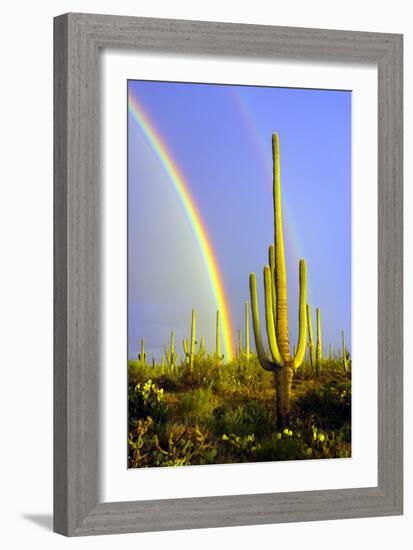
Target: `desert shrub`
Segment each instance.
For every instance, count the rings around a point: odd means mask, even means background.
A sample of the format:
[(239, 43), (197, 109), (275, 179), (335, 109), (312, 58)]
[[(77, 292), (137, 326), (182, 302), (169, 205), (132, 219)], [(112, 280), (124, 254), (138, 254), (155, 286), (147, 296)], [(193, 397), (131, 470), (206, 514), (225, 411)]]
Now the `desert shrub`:
[(216, 457), (217, 451), (213, 442), (209, 440), (208, 434), (201, 431), (198, 426), (190, 427), (177, 423), (165, 423), (159, 434), (150, 416), (145, 420), (138, 420), (129, 434), (129, 451), (128, 464), (130, 468), (154, 466), (179, 466), (212, 463)]
[(182, 394), (179, 399), (177, 406), (177, 416), (181, 417), (188, 423), (205, 423), (211, 418), (216, 402), (216, 397), (210, 388), (199, 388)]
[(223, 448), (221, 452), (225, 453), (226, 462), (249, 462), (254, 455), (257, 445), (256, 438), (254, 434), (245, 435), (243, 436), (231, 433), (229, 434), (222, 434), (221, 439)]
[(277, 461), (303, 459), (309, 458), (310, 450), (303, 440), (300, 433), (289, 429), (286, 429), (281, 432), (276, 433), (262, 441), (261, 445), (256, 448), (254, 455), (254, 459), (257, 461)]
[(310, 362), (308, 358), (305, 358), (299, 368), (295, 371), (294, 375), (294, 379), (297, 380), (309, 380), (313, 378), (313, 369)]
[(167, 416), (168, 409), (164, 401), (164, 394), (163, 389), (161, 389), (150, 379), (143, 383), (139, 383), (135, 385), (129, 385), (128, 406), (129, 404), (129, 417), (130, 421), (151, 417), (156, 422), (164, 422)]
[(273, 388), (273, 376), (267, 372), (260, 366), (256, 357), (254, 355), (248, 362), (244, 359), (239, 359), (233, 362), (229, 365), (229, 369), (226, 369), (228, 382), (230, 383), (231, 387), (243, 393), (248, 397), (259, 395), (263, 391), (270, 388)]
[(337, 429), (350, 422), (351, 418), (351, 389), (348, 381), (343, 381), (331, 380), (330, 384), (311, 389), (305, 394), (296, 400), (294, 406), (294, 416), (301, 419), (308, 425), (315, 425), (326, 430), (332, 430)]
[(243, 436), (254, 434), (260, 437), (272, 429), (275, 422), (274, 417), (268, 412), (263, 403), (255, 399), (244, 402), (233, 409), (226, 406), (221, 406), (214, 410), (214, 422), (212, 428), (215, 433), (219, 435), (231, 433), (236, 435)]
[(165, 438), (160, 440), (163, 448), (162, 452), (163, 456), (159, 465), (163, 466), (208, 464), (213, 462), (217, 453), (216, 447), (214, 443), (207, 432), (205, 432), (197, 425), (190, 427), (175, 423), (166, 425), (165, 434)]
[(143, 364), (137, 361), (128, 361), (128, 384), (135, 386), (139, 383), (145, 383), (149, 379), (155, 380), (157, 378), (157, 374), (153, 368), (147, 364)]
[(185, 465), (347, 457), (351, 455), (351, 380), (338, 363), (325, 361), (319, 378), (309, 377), (305, 369), (293, 378), (293, 407), (290, 425), (287, 430), (277, 433), (275, 418), (275, 393), (273, 376), (261, 367), (254, 356), (248, 362), (243, 359), (221, 364), (205, 353), (197, 353), (192, 371), (185, 362), (178, 362), (174, 367), (145, 365), (131, 360), (128, 365), (129, 387), (129, 466), (134, 467)]
[(150, 466), (152, 462), (153, 449), (155, 445), (153, 426), (153, 421), (151, 417), (146, 417), (148, 418), (136, 420), (132, 423), (130, 423), (130, 431), (128, 441), (128, 467), (131, 468), (146, 466)]
[(216, 380), (221, 376), (220, 367), (213, 358), (210, 357), (203, 353), (198, 352), (195, 358), (192, 371), (187, 364), (183, 363), (178, 367), (176, 375), (177, 385), (180, 390), (201, 388), (202, 387), (207, 387), (212, 388), (214, 385)]
[(308, 442), (308, 448), (311, 448), (311, 455), (308, 450), (309, 458), (346, 458), (351, 456), (350, 439), (350, 425), (345, 425), (342, 429), (337, 432), (335, 431), (325, 432), (315, 427), (312, 428), (312, 440)]

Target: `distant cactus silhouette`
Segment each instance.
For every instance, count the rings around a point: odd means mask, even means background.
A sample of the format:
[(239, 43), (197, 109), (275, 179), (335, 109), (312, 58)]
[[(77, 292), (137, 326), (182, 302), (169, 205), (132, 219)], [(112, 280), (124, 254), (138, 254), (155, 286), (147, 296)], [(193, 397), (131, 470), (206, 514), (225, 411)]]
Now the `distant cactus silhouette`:
[(317, 329), (317, 333), (316, 356), (316, 377), (319, 377), (321, 372), (322, 362), (323, 359), (322, 354), (322, 345), (321, 324), (321, 320), (320, 309), (316, 308)]
[(220, 314), (219, 310), (217, 310), (216, 315), (216, 341), (215, 358), (217, 362), (218, 363), (224, 359), (224, 355), (222, 354), (221, 356), (221, 341), (220, 320)]
[(315, 369), (316, 361), (316, 357), (314, 341), (313, 332), (311, 313), (311, 309), (309, 304), (307, 304), (306, 307), (307, 326), (308, 332), (308, 347), (309, 351), (310, 363), (312, 371), (316, 370)]
[(195, 309), (192, 309), (191, 328), (191, 332), (190, 343), (188, 346), (188, 340), (186, 339), (183, 340), (183, 347), (187, 362), (189, 366), (190, 371), (192, 371), (194, 364), (195, 351), (196, 337), (196, 313)]
[(178, 357), (176, 351), (175, 353), (174, 334), (174, 330), (172, 330), (171, 333), (170, 343), (170, 347), (168, 351), (166, 348), (165, 353), (166, 361), (169, 369), (174, 371)]
[(343, 364), (343, 368), (346, 373), (348, 369), (348, 357), (346, 348), (345, 343), (344, 331), (342, 331), (342, 346)]
[(290, 355), (288, 325), (287, 286), (282, 221), (279, 139), (276, 133), (272, 137), (273, 161), (273, 193), (274, 215), (274, 239), (275, 245), (269, 245), (269, 265), (264, 267), (265, 310), (267, 336), (271, 355), (269, 359), (261, 338), (256, 278), (254, 273), (250, 273), (250, 287), (251, 305), (255, 343), (258, 358), (261, 365), (264, 369), (275, 373), (277, 416), (277, 424), (279, 428), (285, 427), (289, 422), (291, 411), (291, 387), (294, 370), (301, 365), (305, 355), (306, 347), (306, 263), (302, 258), (299, 263), (299, 337), (297, 351), (293, 357)]
[(317, 341), (315, 346), (314, 342), (313, 331), (311, 313), (311, 309), (308, 303), (306, 307), (306, 311), (308, 334), (308, 344), (311, 368), (316, 377), (320, 377), (321, 368), (323, 359), (322, 354), (322, 343), (321, 322), (321, 318), (320, 309), (316, 307), (317, 337)]
[(245, 302), (245, 345), (245, 349), (243, 348), (242, 339), (242, 335), (241, 331), (238, 332), (239, 344), (239, 354), (240, 358), (244, 358), (248, 364), (251, 355), (250, 350), (250, 344), (249, 321), (249, 306), (248, 302)]
[(141, 340), (141, 353), (138, 354), (138, 361), (143, 364), (146, 364), (146, 355), (145, 348), (144, 337), (142, 337)]

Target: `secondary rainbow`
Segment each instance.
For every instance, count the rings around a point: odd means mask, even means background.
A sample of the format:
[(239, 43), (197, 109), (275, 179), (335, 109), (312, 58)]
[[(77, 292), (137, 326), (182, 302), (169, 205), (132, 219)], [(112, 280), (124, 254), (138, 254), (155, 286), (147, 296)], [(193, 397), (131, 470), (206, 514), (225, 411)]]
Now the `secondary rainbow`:
[(183, 206), (195, 236), (208, 273), (212, 291), (222, 318), (222, 332), (227, 360), (232, 360), (234, 356), (233, 341), (233, 329), (229, 307), (227, 302), (222, 279), (208, 234), (198, 209), (183, 175), (158, 132), (133, 95), (128, 93), (128, 110), (145, 135), (154, 152), (163, 166)]

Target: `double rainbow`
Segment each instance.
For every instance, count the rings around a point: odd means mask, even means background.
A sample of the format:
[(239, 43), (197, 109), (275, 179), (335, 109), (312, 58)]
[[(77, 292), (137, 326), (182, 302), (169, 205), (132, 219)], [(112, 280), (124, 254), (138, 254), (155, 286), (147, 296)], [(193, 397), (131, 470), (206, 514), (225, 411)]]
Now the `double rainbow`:
[(223, 341), (227, 358), (230, 362), (234, 356), (233, 342), (232, 338), (233, 332), (229, 306), (227, 302), (222, 279), (215, 256), (213, 252), (212, 244), (197, 206), (189, 190), (189, 186), (168, 149), (153, 124), (143, 110), (141, 106), (130, 91), (128, 97), (128, 111), (141, 129), (166, 172), (178, 196), (188, 218), (197, 241), (210, 281), (212, 291), (216, 301), (216, 307), (221, 313)]

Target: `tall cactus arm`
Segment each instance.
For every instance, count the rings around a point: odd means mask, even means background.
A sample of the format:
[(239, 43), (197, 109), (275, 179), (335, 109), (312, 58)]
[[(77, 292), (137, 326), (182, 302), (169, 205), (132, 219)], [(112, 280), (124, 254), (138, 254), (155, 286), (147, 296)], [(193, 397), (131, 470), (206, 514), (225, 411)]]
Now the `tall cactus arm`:
[(271, 362), (268, 358), (265, 350), (263, 344), (261, 336), (260, 328), (259, 313), (257, 292), (256, 279), (255, 274), (251, 273), (249, 278), (250, 286), (251, 307), (252, 315), (254, 337), (256, 350), (259, 361), (261, 366), (266, 370), (272, 372), (276, 370), (276, 364)]
[(221, 338), (220, 319), (220, 315), (219, 310), (217, 310), (216, 315), (216, 356), (221, 359)]
[(238, 329), (238, 348), (239, 356), (242, 356), (243, 351), (242, 340), (242, 333), (240, 329)]
[(175, 347), (174, 330), (171, 331), (170, 346), (170, 350), (166, 346), (165, 349), (165, 355), (167, 363), (167, 364), (170, 368), (174, 367), (178, 357), (177, 353), (175, 353)]
[(250, 355), (250, 344), (249, 323), (249, 307), (248, 302), (245, 302), (245, 351), (247, 359), (249, 359)]
[(317, 335), (316, 354), (316, 358), (317, 362), (321, 362), (322, 360), (322, 341), (321, 326), (321, 322), (320, 309), (318, 308), (316, 309), (317, 329)]
[(239, 358), (245, 358), (248, 363), (251, 356), (250, 347), (250, 343), (249, 320), (249, 303), (246, 301), (244, 305), (245, 309), (245, 349), (243, 348), (242, 339), (242, 334), (241, 330), (238, 330), (238, 342)]
[(344, 371), (347, 371), (348, 367), (347, 354), (345, 343), (344, 331), (342, 331), (342, 345), (343, 361), (343, 365)]
[(191, 325), (191, 342), (190, 353), (193, 355), (195, 353), (196, 335), (196, 310), (192, 308)]
[(271, 287), (272, 293), (272, 297), (273, 313), (274, 321), (276, 324), (277, 316), (277, 310), (276, 312), (277, 304), (276, 300), (275, 277), (275, 248), (273, 244), (269, 246), (269, 265), (271, 273), (271, 280), (272, 284)]
[(146, 357), (145, 346), (145, 342), (144, 337), (142, 337), (141, 342), (141, 352), (142, 353), (138, 354), (138, 361), (143, 362), (141, 363), (146, 363)]
[(281, 355), (285, 362), (290, 362), (290, 357), (288, 327), (287, 283), (283, 233), (282, 215), (281, 192), (280, 169), (280, 155), (278, 134), (274, 133), (272, 137), (273, 161), (273, 191), (274, 213), (274, 228), (275, 258), (276, 294), (277, 306), (276, 329), (277, 341)]
[(293, 367), (298, 368), (302, 363), (304, 359), (306, 350), (306, 342), (307, 336), (306, 329), (307, 325), (306, 318), (306, 263), (304, 259), (301, 259), (299, 265), (299, 337), (297, 350), (293, 359)]
[(306, 307), (307, 313), (307, 317), (308, 337), (309, 345), (310, 359), (311, 365), (314, 366), (315, 364), (315, 359), (314, 344), (313, 333), (311, 315), (311, 311), (310, 306), (308, 303)]
[(279, 350), (277, 342), (273, 312), (272, 296), (272, 292), (271, 288), (272, 284), (271, 277), (271, 271), (269, 266), (264, 266), (264, 279), (265, 301), (265, 313), (267, 333), (268, 341), (271, 354), (273, 361), (281, 368), (284, 364), (284, 363)]

